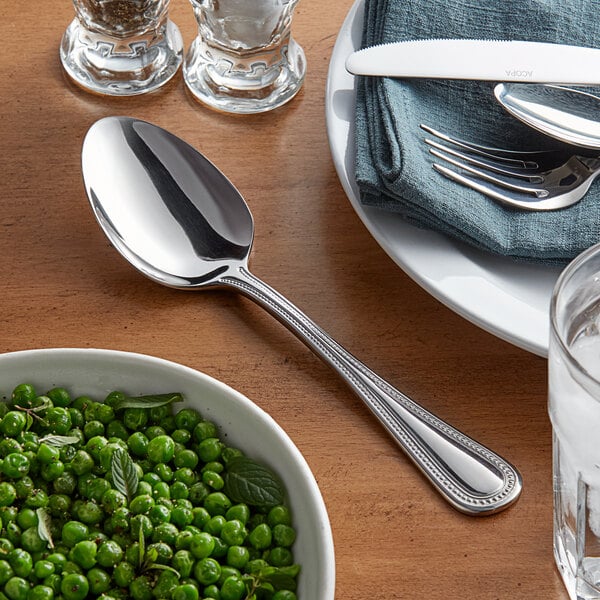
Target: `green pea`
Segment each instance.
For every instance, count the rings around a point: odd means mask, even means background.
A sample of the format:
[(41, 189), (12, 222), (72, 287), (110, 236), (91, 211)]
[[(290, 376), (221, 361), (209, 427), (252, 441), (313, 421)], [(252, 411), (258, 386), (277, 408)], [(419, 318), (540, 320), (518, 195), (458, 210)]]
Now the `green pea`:
[(88, 594), (89, 590), (89, 583), (87, 579), (84, 575), (76, 573), (69, 573), (62, 579), (61, 590), (63, 596), (65, 600), (84, 600)]
[(169, 416), (170, 407), (166, 405), (161, 406), (153, 407), (149, 410), (149, 414), (150, 420), (154, 423), (160, 423)]
[(105, 429), (104, 424), (97, 420), (92, 420), (85, 423), (83, 430), (86, 439), (89, 439), (95, 436), (100, 436), (104, 435)]
[(296, 532), (294, 528), (289, 526), (282, 523), (279, 523), (272, 528), (273, 538), (275, 542), (278, 546), (287, 547), (292, 546), (295, 540), (296, 536)]
[(70, 468), (76, 475), (80, 476), (87, 473), (91, 472), (94, 465), (94, 460), (90, 454), (85, 450), (81, 449), (77, 451), (70, 464)]
[(99, 462), (100, 458), (100, 453), (103, 448), (108, 444), (108, 440), (103, 436), (99, 435), (100, 436), (95, 436), (89, 439), (85, 446), (85, 449), (93, 459), (94, 461)]
[(176, 526), (170, 523), (161, 523), (155, 527), (152, 536), (152, 542), (164, 542), (171, 545), (175, 544), (179, 532)]
[(103, 513), (101, 508), (95, 502), (91, 501), (82, 502), (79, 507), (76, 514), (77, 518), (82, 522), (88, 525), (96, 525), (101, 521), (103, 517)]
[(175, 442), (168, 435), (160, 435), (149, 440), (147, 452), (149, 460), (155, 463), (164, 463), (168, 462), (173, 458), (175, 449)]
[(154, 498), (150, 495), (144, 494), (135, 497), (130, 503), (129, 508), (133, 514), (144, 514), (148, 512), (155, 504)]
[(221, 594), (221, 600), (241, 600), (245, 597), (246, 591), (246, 586), (242, 578), (237, 575), (231, 575), (223, 581), (220, 592)]
[(70, 511), (72, 504), (71, 498), (67, 495), (63, 494), (53, 494), (49, 496), (48, 503), (48, 508), (52, 516), (59, 517), (61, 518)]
[(78, 409), (71, 406), (67, 408), (69, 415), (71, 419), (71, 423), (72, 427), (80, 427), (78, 428), (84, 427), (85, 421), (83, 413)]
[(220, 457), (223, 446), (222, 442), (217, 437), (203, 439), (197, 446), (197, 453), (200, 459), (201, 460), (206, 463), (217, 460)]
[(281, 505), (277, 505), (269, 510), (267, 517), (267, 522), (269, 526), (273, 527), (278, 524), (291, 525), (291, 515), (289, 509), (285, 506)]
[(147, 454), (147, 450), (149, 441), (147, 437), (143, 432), (137, 431), (129, 436), (127, 440), (128, 447), (134, 455), (141, 457), (145, 457)]
[(193, 520), (193, 514), (191, 509), (184, 507), (175, 507), (171, 512), (171, 519), (172, 523), (179, 527), (184, 527), (192, 524)]
[(54, 591), (51, 587), (44, 585), (39, 584), (32, 587), (29, 591), (27, 595), (27, 600), (53, 600), (54, 596)]
[(225, 515), (227, 511), (231, 506), (232, 504), (229, 498), (224, 494), (220, 492), (212, 492), (204, 500), (203, 504), (204, 508), (208, 511), (211, 516), (220, 515)]
[(18, 479), (26, 475), (30, 469), (30, 461), (24, 453), (9, 453), (4, 459), (2, 465), (2, 473), (8, 477), (15, 479)]
[(200, 583), (204, 585), (209, 585), (218, 581), (221, 573), (221, 567), (215, 559), (209, 557), (198, 560), (194, 567), (194, 578)]
[(247, 504), (242, 503), (231, 506), (228, 510), (225, 515), (227, 520), (231, 520), (235, 519), (241, 522), (245, 525), (248, 521), (250, 517), (250, 510)]
[(113, 540), (107, 540), (102, 542), (98, 548), (96, 557), (98, 564), (104, 567), (112, 567), (121, 562), (123, 558), (124, 554), (122, 547), (118, 543)]
[(287, 548), (278, 546), (269, 551), (268, 559), (267, 559), (270, 564), (276, 567), (288, 566), (293, 564), (293, 557), (292, 553), (289, 548)]
[(209, 533), (214, 536), (220, 536), (223, 527), (227, 521), (223, 515), (215, 515), (206, 523), (203, 529), (205, 532)]
[(21, 445), (16, 439), (12, 438), (5, 438), (0, 441), (0, 457), (4, 458), (9, 454), (14, 452), (19, 453), (22, 451)]
[(29, 583), (24, 579), (20, 577), (15, 576), (8, 580), (4, 587), (4, 592), (10, 600), (26, 600), (29, 589)]
[(158, 425), (153, 425), (148, 427), (145, 431), (145, 433), (149, 440), (150, 440), (156, 437), (166, 435), (166, 432), (164, 428)]
[(194, 585), (190, 584), (184, 584), (178, 586), (173, 590), (172, 595), (172, 600), (198, 600), (199, 596), (198, 589)]
[(192, 511), (193, 516), (193, 520), (192, 524), (196, 527), (202, 529), (210, 519), (211, 517), (207, 510), (203, 507), (194, 507)]
[(35, 552), (39, 552), (44, 551), (48, 543), (39, 536), (39, 535), (37, 526), (33, 526), (24, 530), (21, 537), (21, 545), (23, 549), (31, 553)]
[(112, 514), (118, 509), (124, 507), (127, 503), (127, 499), (123, 493), (114, 489), (110, 488), (103, 492), (101, 500), (102, 506), (107, 513)]
[(15, 437), (25, 429), (27, 422), (25, 413), (20, 411), (9, 411), (4, 416), (0, 422), (0, 432), (6, 436)]
[(20, 548), (15, 548), (7, 554), (7, 560), (17, 576), (27, 578), (33, 569), (33, 561), (30, 553)]
[(65, 388), (59, 387), (55, 387), (48, 391), (46, 395), (52, 400), (54, 406), (63, 407), (63, 408), (68, 407), (71, 403), (71, 398), (69, 392)]
[(63, 526), (61, 535), (63, 543), (68, 547), (72, 547), (79, 542), (87, 539), (89, 534), (89, 527), (80, 521), (68, 521)]
[(92, 594), (99, 595), (109, 590), (111, 583), (111, 577), (107, 572), (100, 568), (94, 567), (87, 572), (86, 576), (89, 583), (89, 589)]
[(24, 431), (17, 437), (17, 441), (22, 445), (23, 450), (37, 452), (39, 448), (39, 436), (35, 433), (31, 431)]
[(114, 420), (109, 422), (106, 426), (106, 435), (110, 438), (116, 438), (127, 442), (130, 433), (124, 425), (124, 424), (119, 421)]
[(175, 454), (174, 459), (174, 463), (177, 468), (186, 467), (191, 469), (195, 469), (198, 464), (199, 460), (199, 456), (193, 450), (189, 449), (185, 449)]
[(173, 472), (171, 468), (167, 465), (163, 463), (158, 463), (154, 468), (154, 472), (160, 477), (162, 481), (167, 483), (173, 480)]
[(189, 548), (192, 555), (197, 559), (202, 559), (210, 556), (214, 550), (215, 544), (215, 540), (214, 536), (206, 532), (202, 532), (192, 537)]
[(55, 571), (61, 571), (65, 564), (67, 560), (66, 556), (59, 552), (53, 552), (47, 557), (47, 561), (52, 563), (55, 567)]
[(185, 429), (177, 429), (171, 433), (171, 436), (175, 442), (185, 445), (190, 441), (192, 437), (191, 432)]
[(272, 600), (297, 600), (297, 596), (296, 595), (293, 591), (289, 590), (279, 590), (275, 592), (276, 593), (272, 596)]
[(51, 463), (59, 460), (60, 456), (59, 448), (51, 446), (44, 442), (39, 445), (37, 452), (37, 460), (42, 463), (45, 464)]
[(27, 508), (23, 508), (18, 512), (16, 520), (19, 526), (23, 529), (28, 529), (26, 528), (37, 526), (38, 522), (38, 518), (36, 513), (33, 509)]
[(55, 571), (55, 564), (47, 560), (40, 560), (35, 563), (34, 568), (34, 573), (36, 577), (40, 580), (42, 580), (53, 574)]
[(49, 430), (59, 435), (66, 435), (72, 427), (72, 421), (70, 413), (64, 407), (52, 407), (47, 410), (45, 416), (45, 421), (47, 422)]
[(59, 477), (63, 474), (65, 470), (65, 464), (61, 461), (57, 461), (52, 463), (48, 464), (42, 466), (40, 473), (42, 477), (45, 481), (49, 482), (53, 481)]
[(262, 523), (255, 527), (250, 533), (248, 537), (249, 543), (255, 548), (261, 550), (268, 549), (272, 542), (272, 532), (270, 527), (266, 523)]
[[(96, 409), (95, 414), (95, 418), (99, 421), (104, 425), (110, 425), (112, 422), (119, 423), (121, 422), (115, 421), (115, 416), (114, 409), (110, 405), (103, 403), (99, 403)], [(109, 433), (109, 437), (111, 436)]]
[(81, 567), (86, 570), (91, 569), (96, 563), (97, 545), (92, 541), (84, 540), (75, 544), (69, 554), (69, 559), (71, 560)]
[(227, 565), (229, 565), (238, 569), (243, 569), (249, 561), (250, 557), (249, 549), (244, 546), (240, 546), (232, 545), (227, 549), (226, 560)]
[(129, 587), (129, 591), (131, 596), (134, 600), (152, 600), (153, 596), (153, 592), (151, 583), (148, 577), (143, 575), (135, 578), (132, 582)]
[(60, 589), (62, 580), (62, 576), (55, 573), (43, 579), (43, 585), (52, 589), (53, 593), (56, 595), (60, 593)]
[(176, 481), (169, 486), (169, 491), (171, 498), (176, 499), (187, 499), (189, 496), (189, 489), (187, 485), (181, 481)]
[(125, 562), (121, 562), (113, 569), (113, 578), (116, 584), (120, 587), (127, 587), (131, 584), (135, 577), (135, 569), (131, 563)]
[(189, 408), (184, 408), (176, 413), (174, 417), (176, 426), (180, 429), (184, 429), (189, 431), (193, 431), (197, 424), (200, 422), (201, 418), (199, 414), (196, 410)]
[(4, 586), (9, 579), (15, 575), (13, 570), (11, 566), (8, 561), (2, 559), (0, 562), (0, 586)]
[(30, 405), (28, 404), (35, 399), (37, 395), (34, 386), (26, 383), (23, 383), (18, 385), (13, 389), (11, 397), (12, 403), (24, 406)]
[(55, 493), (59, 494), (72, 495), (76, 488), (77, 482), (76, 476), (70, 472), (65, 472), (58, 477), (52, 482)]
[(216, 438), (218, 435), (218, 430), (215, 424), (209, 421), (199, 421), (195, 426), (193, 430), (193, 439), (198, 442), (210, 438)]
[(124, 410), (122, 420), (125, 426), (129, 429), (133, 431), (141, 430), (147, 424), (148, 418), (147, 412), (143, 409), (137, 408), (128, 408)]
[(162, 523), (168, 523), (171, 518), (171, 514), (170, 510), (166, 507), (162, 505), (156, 505), (149, 510), (148, 515), (153, 525), (156, 526)]
[(241, 546), (244, 542), (248, 534), (242, 522), (235, 519), (226, 522), (223, 526), (221, 530), (220, 536), (226, 544)]
[(202, 482), (211, 488), (217, 491), (223, 489), (224, 485), (224, 481), (220, 474), (212, 471), (204, 471), (202, 475)]
[(220, 600), (220, 590), (218, 586), (214, 584), (205, 587), (203, 592), (205, 599), (211, 599)]

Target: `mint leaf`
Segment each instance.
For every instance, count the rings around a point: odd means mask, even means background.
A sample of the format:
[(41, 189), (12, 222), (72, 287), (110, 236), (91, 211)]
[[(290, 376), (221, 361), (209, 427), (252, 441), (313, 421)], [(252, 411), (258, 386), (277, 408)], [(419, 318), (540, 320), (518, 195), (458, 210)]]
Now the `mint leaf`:
[(111, 463), (111, 471), (114, 484), (117, 490), (121, 492), (130, 500), (134, 497), (138, 487), (139, 481), (138, 473), (132, 460), (127, 452), (119, 448), (113, 452)]
[(179, 402), (183, 401), (183, 396), (179, 393), (166, 393), (168, 394), (145, 395), (134, 397), (125, 396), (116, 400), (112, 405), (114, 410), (118, 410), (128, 408), (144, 408), (148, 409), (165, 405), (175, 402)]
[(79, 437), (73, 436), (67, 436), (57, 435), (51, 434), (39, 439), (39, 443), (45, 443), (50, 446), (57, 447), (62, 447), (68, 445), (75, 444), (81, 441)]
[(38, 534), (41, 539), (47, 542), (48, 546), (52, 549), (54, 548), (54, 544), (52, 538), (50, 529), (51, 525), (51, 521), (50, 516), (45, 508), (41, 507), (36, 510), (38, 518)]
[(231, 499), (238, 503), (244, 503), (258, 507), (268, 508), (282, 503), (284, 498), (284, 491), (283, 486), (278, 477), (268, 468), (245, 456), (241, 456), (231, 459), (227, 464), (227, 469), (225, 475), (225, 484), (224, 491)]

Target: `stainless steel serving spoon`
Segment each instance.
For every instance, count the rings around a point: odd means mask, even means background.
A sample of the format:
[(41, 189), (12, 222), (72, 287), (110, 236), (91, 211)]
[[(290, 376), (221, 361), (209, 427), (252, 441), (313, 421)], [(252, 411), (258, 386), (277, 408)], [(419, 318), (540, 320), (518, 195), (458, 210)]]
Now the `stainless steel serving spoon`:
[(494, 89), (495, 98), (511, 115), (537, 130), (560, 141), (581, 147), (600, 150), (600, 97), (590, 93), (561, 86), (546, 84), (514, 83), (499, 83)]
[(501, 457), (463, 434), (415, 403), (378, 376), (344, 349), (289, 301), (249, 272), (247, 264), (253, 238), (253, 220), (245, 201), (229, 180), (206, 158), (178, 137), (150, 123), (126, 117), (109, 117), (96, 122), (87, 133), (82, 150), (82, 167), (86, 189), (96, 218), (113, 245), (135, 267), (150, 279), (174, 288), (194, 290), (205, 287), (229, 287), (247, 296), (274, 315), (338, 373), (364, 402), (440, 493), (458, 510), (473, 515), (491, 514), (507, 507), (519, 497), (522, 483), (519, 472)]

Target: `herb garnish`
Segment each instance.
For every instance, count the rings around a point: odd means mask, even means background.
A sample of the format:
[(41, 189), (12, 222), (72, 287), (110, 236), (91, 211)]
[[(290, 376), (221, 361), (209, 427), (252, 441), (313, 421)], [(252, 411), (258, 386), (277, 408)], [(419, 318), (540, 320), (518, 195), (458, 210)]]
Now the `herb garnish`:
[(138, 473), (132, 460), (127, 452), (119, 448), (114, 451), (111, 462), (111, 472), (116, 489), (125, 495), (129, 501), (133, 498), (137, 490), (139, 483)]
[(118, 410), (128, 408), (144, 408), (148, 409), (162, 406), (170, 404), (174, 402), (179, 402), (183, 401), (183, 397), (181, 393), (165, 393), (167, 394), (145, 395), (134, 397), (124, 396), (113, 401), (112, 406), (114, 410)]
[(50, 529), (51, 525), (51, 521), (50, 516), (47, 511), (44, 507), (41, 507), (36, 510), (36, 512), (38, 519), (38, 534), (41, 539), (47, 542), (48, 546), (52, 549), (54, 548), (54, 544), (52, 538)]
[(224, 491), (231, 499), (237, 502), (259, 507), (268, 508), (282, 503), (284, 498), (283, 485), (275, 474), (266, 467), (245, 456), (238, 456), (228, 461), (225, 476), (225, 484)]

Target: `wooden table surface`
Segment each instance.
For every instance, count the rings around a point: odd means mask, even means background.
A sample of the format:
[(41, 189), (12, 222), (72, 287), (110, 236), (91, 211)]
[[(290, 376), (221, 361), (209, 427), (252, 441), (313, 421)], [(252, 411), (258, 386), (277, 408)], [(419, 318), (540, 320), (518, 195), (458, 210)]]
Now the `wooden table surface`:
[[(498, 599), (567, 599), (552, 554), (551, 432), (546, 407), (546, 361), (500, 340), (458, 316), (420, 288), (378, 246), (355, 214), (338, 180), (329, 151), (325, 123), (325, 87), (330, 55), (351, 0), (302, 0), (296, 10), (292, 33), (307, 53), (308, 71), (303, 90), (290, 104), (268, 114), (239, 117), (215, 113), (192, 100), (179, 74), (158, 93), (134, 98), (103, 98), (81, 91), (66, 80), (57, 55), (61, 35), (75, 13), (69, 0), (44, 3), (3, 0), (0, 26), (0, 202), (1, 352), (48, 347), (98, 347), (140, 352), (179, 362), (222, 380), (271, 413), (302, 451), (319, 484), (329, 513), (336, 551), (336, 598), (343, 600), (428, 598), (493, 600)], [(121, 113), (154, 122), (184, 138), (218, 164), (247, 199), (255, 218), (256, 231), (251, 270), (289, 298), (366, 364), (436, 414), (512, 461), (522, 472), (525, 487), (518, 503), (499, 515), (478, 519), (457, 513), (438, 496), (341, 380), (271, 316), (244, 298), (228, 292), (191, 293), (171, 290), (145, 279), (117, 254), (94, 221), (81, 180), (80, 153), (83, 136), (94, 120)], [(180, 28), (187, 48), (195, 34), (195, 20), (186, 0), (173, 0), (170, 15)]]

